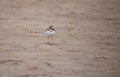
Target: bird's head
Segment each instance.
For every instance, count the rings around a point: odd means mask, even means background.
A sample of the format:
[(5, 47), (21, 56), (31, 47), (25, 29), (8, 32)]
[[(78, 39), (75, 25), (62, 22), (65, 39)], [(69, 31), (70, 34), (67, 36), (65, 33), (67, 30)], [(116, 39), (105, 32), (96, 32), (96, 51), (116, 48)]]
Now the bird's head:
[(49, 29), (54, 29), (54, 26), (49, 26)]

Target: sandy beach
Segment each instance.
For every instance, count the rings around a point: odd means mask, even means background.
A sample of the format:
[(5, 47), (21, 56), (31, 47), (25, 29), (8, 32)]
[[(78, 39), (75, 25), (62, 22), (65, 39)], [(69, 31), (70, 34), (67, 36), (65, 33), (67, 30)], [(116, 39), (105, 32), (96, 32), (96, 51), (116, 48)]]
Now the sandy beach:
[[(0, 0), (0, 77), (120, 77), (120, 0)], [(50, 26), (54, 26), (57, 33), (53, 40), (47, 38), (44, 33), (45, 29)]]

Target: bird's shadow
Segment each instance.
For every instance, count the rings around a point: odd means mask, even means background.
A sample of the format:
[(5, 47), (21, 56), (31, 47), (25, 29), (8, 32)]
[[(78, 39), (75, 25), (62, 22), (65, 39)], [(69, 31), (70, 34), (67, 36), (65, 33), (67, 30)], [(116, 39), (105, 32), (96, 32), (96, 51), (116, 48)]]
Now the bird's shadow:
[(44, 44), (48, 45), (57, 45), (57, 43), (50, 42), (48, 42)]

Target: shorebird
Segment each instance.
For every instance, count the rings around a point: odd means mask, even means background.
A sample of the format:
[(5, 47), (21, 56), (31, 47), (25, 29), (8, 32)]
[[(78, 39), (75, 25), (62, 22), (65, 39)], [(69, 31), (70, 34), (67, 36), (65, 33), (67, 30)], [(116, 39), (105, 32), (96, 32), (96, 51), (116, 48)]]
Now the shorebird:
[(49, 26), (45, 31), (45, 33), (48, 39), (51, 37), (53, 41), (53, 39), (54, 35), (55, 37), (56, 32), (54, 28), (54, 26)]

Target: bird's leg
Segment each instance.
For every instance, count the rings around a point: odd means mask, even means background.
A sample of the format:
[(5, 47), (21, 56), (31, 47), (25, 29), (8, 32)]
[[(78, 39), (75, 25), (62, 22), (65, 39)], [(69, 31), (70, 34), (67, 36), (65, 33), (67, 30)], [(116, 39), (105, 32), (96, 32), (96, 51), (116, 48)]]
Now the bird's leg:
[(52, 35), (52, 39), (53, 41), (53, 37)]
[(49, 35), (48, 38), (49, 40)]

